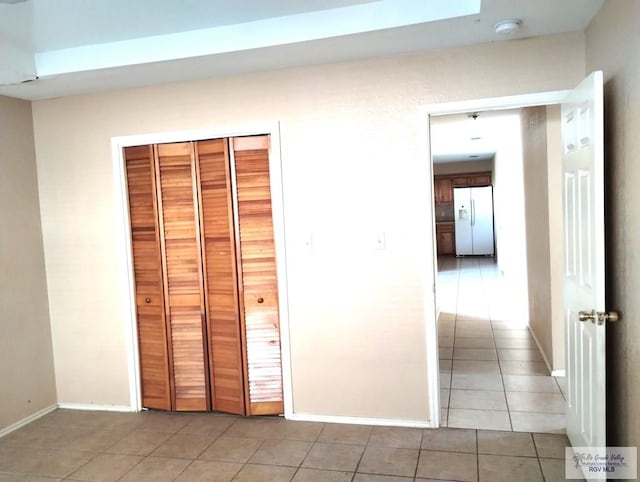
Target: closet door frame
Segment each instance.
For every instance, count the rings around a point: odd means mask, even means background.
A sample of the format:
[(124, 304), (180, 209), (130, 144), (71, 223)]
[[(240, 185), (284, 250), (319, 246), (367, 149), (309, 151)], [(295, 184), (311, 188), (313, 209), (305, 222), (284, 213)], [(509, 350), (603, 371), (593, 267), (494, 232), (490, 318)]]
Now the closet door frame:
[(123, 318), (125, 338), (131, 411), (142, 411), (141, 380), (139, 366), (138, 338), (136, 316), (135, 291), (129, 211), (129, 206), (124, 155), (124, 148), (132, 146), (258, 135), (270, 135), (269, 166), (274, 241), (276, 254), (276, 267), (278, 282), (278, 294), (284, 411), (285, 418), (293, 417), (293, 404), (289, 328), (288, 299), (284, 222), (284, 208), (279, 126), (278, 122), (193, 130), (183, 130), (137, 135), (112, 137), (111, 142), (114, 179), (115, 212), (118, 235), (116, 240), (118, 253), (118, 280), (121, 287), (123, 304)]

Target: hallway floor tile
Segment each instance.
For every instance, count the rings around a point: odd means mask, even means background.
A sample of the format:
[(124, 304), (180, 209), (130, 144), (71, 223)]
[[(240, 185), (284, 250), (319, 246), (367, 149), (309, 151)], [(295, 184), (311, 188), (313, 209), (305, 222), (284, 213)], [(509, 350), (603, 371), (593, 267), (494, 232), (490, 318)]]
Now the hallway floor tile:
[[(438, 302), (440, 313), (438, 322), (442, 397), (448, 395), (448, 400), (440, 402), (448, 419), (442, 421), (442, 426), (451, 427), (511, 431), (565, 433), (564, 407), (566, 402), (563, 394), (564, 380), (551, 377), (535, 342), (526, 326), (510, 321), (504, 315), (507, 311), (501, 299), (501, 276), (492, 258), (466, 258), (440, 257), (438, 261)], [(491, 318), (491, 313), (502, 313), (495, 320)]]

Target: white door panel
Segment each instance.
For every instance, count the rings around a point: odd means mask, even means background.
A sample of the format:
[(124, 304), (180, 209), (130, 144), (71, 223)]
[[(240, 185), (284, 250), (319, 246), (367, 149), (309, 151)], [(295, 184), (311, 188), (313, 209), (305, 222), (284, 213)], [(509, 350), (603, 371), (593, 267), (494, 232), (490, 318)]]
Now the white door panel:
[(604, 288), (604, 254), (603, 117), (602, 72), (594, 72), (582, 82), (568, 97), (562, 108), (563, 164), (564, 177), (563, 198), (564, 202), (565, 270), (564, 286), (565, 294), (565, 312), (567, 327), (567, 359), (568, 395), (567, 432), (573, 446), (606, 447), (605, 386), (605, 325), (590, 321), (580, 321), (578, 312), (595, 310), (603, 313), (605, 309)]

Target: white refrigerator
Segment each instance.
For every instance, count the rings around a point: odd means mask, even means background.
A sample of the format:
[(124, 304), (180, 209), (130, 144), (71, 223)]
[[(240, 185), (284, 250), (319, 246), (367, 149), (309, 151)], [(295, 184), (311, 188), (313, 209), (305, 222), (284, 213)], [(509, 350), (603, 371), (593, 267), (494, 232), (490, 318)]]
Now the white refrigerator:
[(491, 185), (485, 187), (468, 187), (454, 188), (454, 209), (456, 252), (456, 256), (471, 255), (494, 255), (493, 197)]

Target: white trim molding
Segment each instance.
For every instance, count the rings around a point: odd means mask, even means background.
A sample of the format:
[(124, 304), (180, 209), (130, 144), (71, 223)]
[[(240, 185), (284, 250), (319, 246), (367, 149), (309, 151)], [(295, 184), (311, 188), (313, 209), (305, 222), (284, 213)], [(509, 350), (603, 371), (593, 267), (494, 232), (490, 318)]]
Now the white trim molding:
[(58, 404), (52, 404), (8, 426), (0, 429), (0, 438), (1, 438), (16, 430), (17, 430), (30, 423), (44, 416), (58, 408)]
[(527, 325), (527, 328), (529, 332), (534, 340), (538, 349), (549, 372), (551, 375), (553, 372), (553, 368), (551, 363), (548, 358), (546, 353), (543, 349), (541, 344), (536, 335), (534, 331), (532, 330), (531, 325)]
[(125, 405), (94, 404), (74, 403), (58, 403), (57, 407), (61, 409), (75, 410), (94, 411), (126, 412), (130, 413), (140, 411), (138, 410), (133, 410), (132, 407)]
[(482, 111), (513, 109), (524, 107), (558, 104), (564, 100), (571, 90), (562, 90), (560, 91), (550, 91), (546, 92), (487, 98), (431, 104), (427, 104), (419, 106), (419, 110), (426, 115), (446, 115)]
[[(140, 145), (174, 142), (182, 142), (252, 135), (270, 135), (269, 163), (272, 201), (272, 210), (279, 295), (279, 307), (283, 388), (285, 417), (290, 418), (293, 413), (289, 325), (289, 311), (284, 216), (283, 182), (280, 146), (280, 129), (277, 120), (263, 123), (234, 126), (213, 127), (194, 130), (175, 131), (116, 137), (111, 138), (114, 179), (114, 194), (116, 206), (116, 222), (119, 276), (123, 303), (123, 320), (126, 337), (126, 343), (130, 404), (126, 411), (141, 411), (142, 404), (136, 319), (135, 299), (129, 215), (123, 152), (124, 147)], [(90, 409), (91, 406), (73, 405), (79, 409)]]
[[(433, 166), (431, 155), (430, 125), (431, 116), (456, 114), (480, 111), (513, 109), (532, 106), (560, 104), (566, 97), (570, 90), (562, 90), (498, 97), (485, 98), (432, 104), (427, 104), (418, 106), (421, 158), (425, 159), (429, 167), (428, 172), (432, 179)], [(431, 263), (427, 263), (423, 268), (425, 284), (425, 306), (427, 361), (427, 370), (429, 393), (429, 412), (431, 420), (430, 426), (440, 427), (439, 372), (439, 359), (437, 337), (437, 306), (436, 293), (437, 265), (437, 255), (433, 254)], [(432, 233), (432, 242), (435, 242), (435, 226), (433, 214), (435, 207), (432, 193), (433, 184), (431, 179), (427, 179), (426, 183), (430, 197), (432, 217), (431, 227)], [(434, 245), (431, 250), (425, 246), (426, 251), (436, 253)]]
[(318, 415), (302, 413), (296, 413), (287, 418), (294, 421), (305, 421), (327, 423), (379, 426), (389, 426), (415, 428), (437, 428), (433, 423), (424, 421), (386, 419), (359, 417), (334, 416), (326, 415)]

